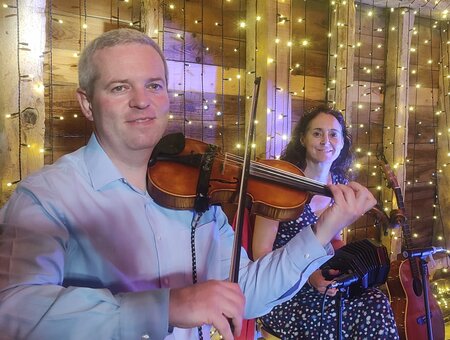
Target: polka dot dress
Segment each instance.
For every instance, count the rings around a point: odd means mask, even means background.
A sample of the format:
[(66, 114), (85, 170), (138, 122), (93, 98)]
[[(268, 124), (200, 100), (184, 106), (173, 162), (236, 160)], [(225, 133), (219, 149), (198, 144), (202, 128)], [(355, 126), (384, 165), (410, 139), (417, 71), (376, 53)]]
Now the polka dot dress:
[[(337, 339), (338, 298), (327, 296), (324, 301), (324, 296), (306, 283), (293, 298), (273, 308), (272, 312), (260, 318), (266, 329), (281, 339)], [(342, 316), (342, 339), (399, 339), (394, 317), (387, 297), (379, 290), (375, 288), (368, 288), (358, 296), (354, 296), (348, 299), (344, 299), (344, 306)], [(297, 220), (286, 222), (280, 224), (274, 245), (274, 249), (281, 247), (285, 244), (306, 226), (316, 223), (318, 218), (311, 210), (310, 205), (305, 205), (304, 212)], [(344, 178), (333, 176), (333, 183), (346, 183)], [(321, 310), (324, 303), (323, 316)]]

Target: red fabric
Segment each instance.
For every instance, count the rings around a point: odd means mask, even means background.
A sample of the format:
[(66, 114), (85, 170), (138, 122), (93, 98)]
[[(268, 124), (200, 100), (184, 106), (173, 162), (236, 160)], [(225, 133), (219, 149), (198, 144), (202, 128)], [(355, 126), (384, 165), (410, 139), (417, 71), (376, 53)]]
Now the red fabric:
[[(245, 209), (242, 228), (242, 245), (251, 258), (251, 249), (252, 231), (251, 229), (249, 213), (247, 209)], [(237, 340), (251, 340), (255, 338), (255, 327), (256, 329), (255, 318), (250, 320), (243, 320), (242, 332), (240, 336), (235, 338)], [(238, 214), (235, 214), (232, 226), (234, 230), (235, 228), (236, 219)]]

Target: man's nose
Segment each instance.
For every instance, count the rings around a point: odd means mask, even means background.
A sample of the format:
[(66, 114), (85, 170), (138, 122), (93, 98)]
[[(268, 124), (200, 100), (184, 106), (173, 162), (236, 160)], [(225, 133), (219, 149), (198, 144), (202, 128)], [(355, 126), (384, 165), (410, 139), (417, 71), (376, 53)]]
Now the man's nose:
[(151, 101), (150, 95), (146, 89), (141, 89), (137, 88), (139, 89), (133, 89), (132, 93), (132, 97), (130, 99), (130, 106), (133, 107), (141, 109), (147, 108), (150, 105)]
[(321, 139), (321, 143), (323, 144), (327, 144), (329, 141), (329, 139), (328, 134), (323, 134)]

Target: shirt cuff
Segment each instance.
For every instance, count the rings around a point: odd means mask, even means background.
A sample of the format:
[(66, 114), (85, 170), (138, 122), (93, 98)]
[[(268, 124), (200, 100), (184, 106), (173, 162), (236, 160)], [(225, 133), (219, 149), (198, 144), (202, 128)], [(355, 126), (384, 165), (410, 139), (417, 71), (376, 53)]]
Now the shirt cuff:
[(325, 262), (334, 255), (334, 251), (330, 243), (325, 246), (325, 247), (319, 242), (310, 226), (304, 228), (292, 239), (287, 243), (288, 252), (290, 256), (293, 260), (299, 267), (304, 267), (305, 261), (310, 262), (308, 261), (321, 260), (318, 262)]
[(164, 339), (169, 333), (169, 289), (157, 289), (149, 291), (126, 293), (122, 294), (120, 318), (120, 339), (140, 339), (144, 337), (151, 339)]

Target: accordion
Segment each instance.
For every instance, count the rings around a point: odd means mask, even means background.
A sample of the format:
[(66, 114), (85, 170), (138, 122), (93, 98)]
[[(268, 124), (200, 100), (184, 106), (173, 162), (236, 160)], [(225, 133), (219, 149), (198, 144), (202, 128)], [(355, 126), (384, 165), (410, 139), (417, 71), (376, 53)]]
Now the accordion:
[(390, 268), (390, 261), (386, 247), (371, 240), (367, 239), (356, 241), (346, 245), (337, 250), (331, 259), (321, 266), (322, 272), (324, 276), (328, 281), (334, 279), (328, 275), (328, 269), (337, 269), (343, 274), (355, 274), (359, 278), (349, 286), (349, 297), (360, 295), (366, 288), (380, 286), (386, 282)]

